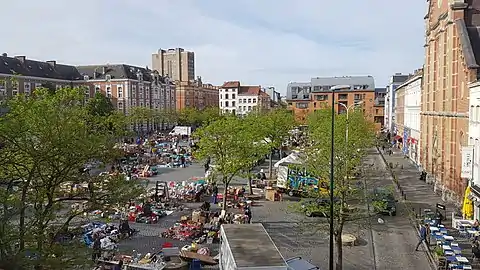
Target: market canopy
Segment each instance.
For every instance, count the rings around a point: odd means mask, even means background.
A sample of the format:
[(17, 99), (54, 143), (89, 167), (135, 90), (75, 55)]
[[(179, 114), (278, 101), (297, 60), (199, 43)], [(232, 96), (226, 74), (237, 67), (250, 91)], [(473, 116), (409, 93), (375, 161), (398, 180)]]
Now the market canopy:
[(296, 152), (294, 152), (287, 156), (288, 157), (283, 158), (276, 163), (274, 165), (275, 168), (278, 168), (280, 165), (285, 164), (296, 164), (300, 165), (303, 164), (303, 160), (300, 158), (300, 154)]

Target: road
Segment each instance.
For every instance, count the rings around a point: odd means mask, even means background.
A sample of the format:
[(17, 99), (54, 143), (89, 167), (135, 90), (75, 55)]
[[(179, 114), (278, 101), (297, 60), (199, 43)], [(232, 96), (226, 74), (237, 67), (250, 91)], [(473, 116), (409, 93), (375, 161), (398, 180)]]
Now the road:
[[(352, 233), (360, 239), (360, 244), (353, 247), (344, 247), (344, 270), (351, 270), (418, 269), (431, 269), (423, 251), (415, 252), (414, 249), (418, 239), (409, 220), (403, 205), (399, 203), (396, 217), (384, 217), (385, 223), (380, 225), (375, 217), (372, 221), (372, 227), (349, 224), (345, 227), (345, 232)], [(328, 230), (312, 231), (318, 227), (318, 223), (327, 221), (321, 218), (308, 218), (293, 211), (292, 207), (296, 202), (289, 201), (286, 197), (284, 202), (274, 202), (262, 201), (252, 209), (253, 215), (252, 222), (261, 222), (265, 227), (281, 253), (286, 258), (300, 256), (323, 268), (328, 268)], [(160, 232), (172, 225), (182, 215), (190, 215), (190, 210), (164, 218), (160, 224), (153, 225), (141, 224), (132, 224), (132, 227), (139, 229), (140, 233), (131, 240), (120, 243), (121, 250), (128, 252), (134, 249), (143, 253), (159, 248), (163, 242), (168, 241), (180, 245), (186, 244), (164, 239), (159, 237)], [(194, 164), (188, 168), (162, 169), (158, 175), (148, 179), (153, 186), (156, 180), (167, 181), (183, 181), (195, 177), (202, 176), (204, 172), (202, 164)], [(373, 169), (369, 175), (368, 188), (372, 189), (376, 186), (391, 186), (392, 182), (381, 158), (376, 151), (370, 153), (365, 162), (367, 164), (374, 164)], [(238, 184), (244, 181), (238, 178)]]
[[(377, 218), (372, 219), (372, 226), (371, 230), (373, 238), (373, 244), (371, 247), (374, 255), (376, 267), (371, 269), (385, 270), (384, 269), (394, 270), (415, 269), (432, 269), (424, 251), (415, 251), (418, 238), (413, 226), (410, 222), (407, 210), (403, 202), (397, 203), (397, 216), (393, 217), (387, 216), (383, 217), (384, 224), (378, 223)], [(371, 150), (365, 161), (366, 164), (374, 164), (368, 173), (368, 188), (372, 189), (375, 187), (393, 187), (393, 182), (380, 155), (376, 150)]]

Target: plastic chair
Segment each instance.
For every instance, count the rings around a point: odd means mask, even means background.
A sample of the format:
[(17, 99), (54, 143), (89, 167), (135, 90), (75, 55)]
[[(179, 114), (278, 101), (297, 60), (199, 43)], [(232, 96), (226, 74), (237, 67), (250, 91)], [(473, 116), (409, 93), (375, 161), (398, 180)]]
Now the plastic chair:
[(193, 259), (190, 265), (190, 266), (189, 270), (201, 270), (201, 264), (200, 260), (196, 259)]

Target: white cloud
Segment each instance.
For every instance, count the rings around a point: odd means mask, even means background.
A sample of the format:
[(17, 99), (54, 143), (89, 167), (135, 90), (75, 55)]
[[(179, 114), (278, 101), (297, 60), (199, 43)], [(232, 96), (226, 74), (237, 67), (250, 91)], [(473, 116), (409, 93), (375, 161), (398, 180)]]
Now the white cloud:
[(219, 84), (226, 80), (238, 80), (250, 84), (274, 85), (283, 91), (288, 81), (308, 81), (311, 76), (352, 75), (369, 74), (375, 76), (378, 87), (385, 85), (390, 75), (396, 72), (409, 72), (423, 65), (423, 17), (425, 10), (425, 1), (412, 0), (394, 1), (368, 0), (361, 1), (355, 0), (332, 1), (302, 0), (294, 2), (289, 0), (249, 0), (235, 1), (213, 0), (145, 0), (141, 1), (127, 0), (82, 1), (48, 0), (40, 1), (24, 0), (1, 3), (3, 12), (0, 21), (5, 27), (1, 30), (0, 51), (13, 55), (21, 55), (40, 60), (56, 60), (63, 63), (82, 64), (111, 63), (126, 63), (144, 66), (150, 64), (151, 54), (159, 48), (182, 47), (196, 52), (197, 75), (201, 75), (205, 81)]

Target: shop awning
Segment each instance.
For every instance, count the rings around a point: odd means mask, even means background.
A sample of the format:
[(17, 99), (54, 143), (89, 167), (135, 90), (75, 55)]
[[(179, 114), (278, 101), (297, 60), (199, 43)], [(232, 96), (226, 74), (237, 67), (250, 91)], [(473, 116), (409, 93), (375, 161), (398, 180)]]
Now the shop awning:
[(397, 134), (394, 138), (395, 141), (397, 141), (403, 138), (401, 137), (403, 136), (398, 135)]
[(408, 143), (413, 144), (417, 144), (418, 142), (418, 140), (414, 138), (410, 137), (408, 139)]
[(473, 219), (474, 213), (473, 201), (470, 198), (471, 190), (470, 186), (468, 186), (465, 191), (463, 203), (462, 212), (464, 218), (467, 219)]

